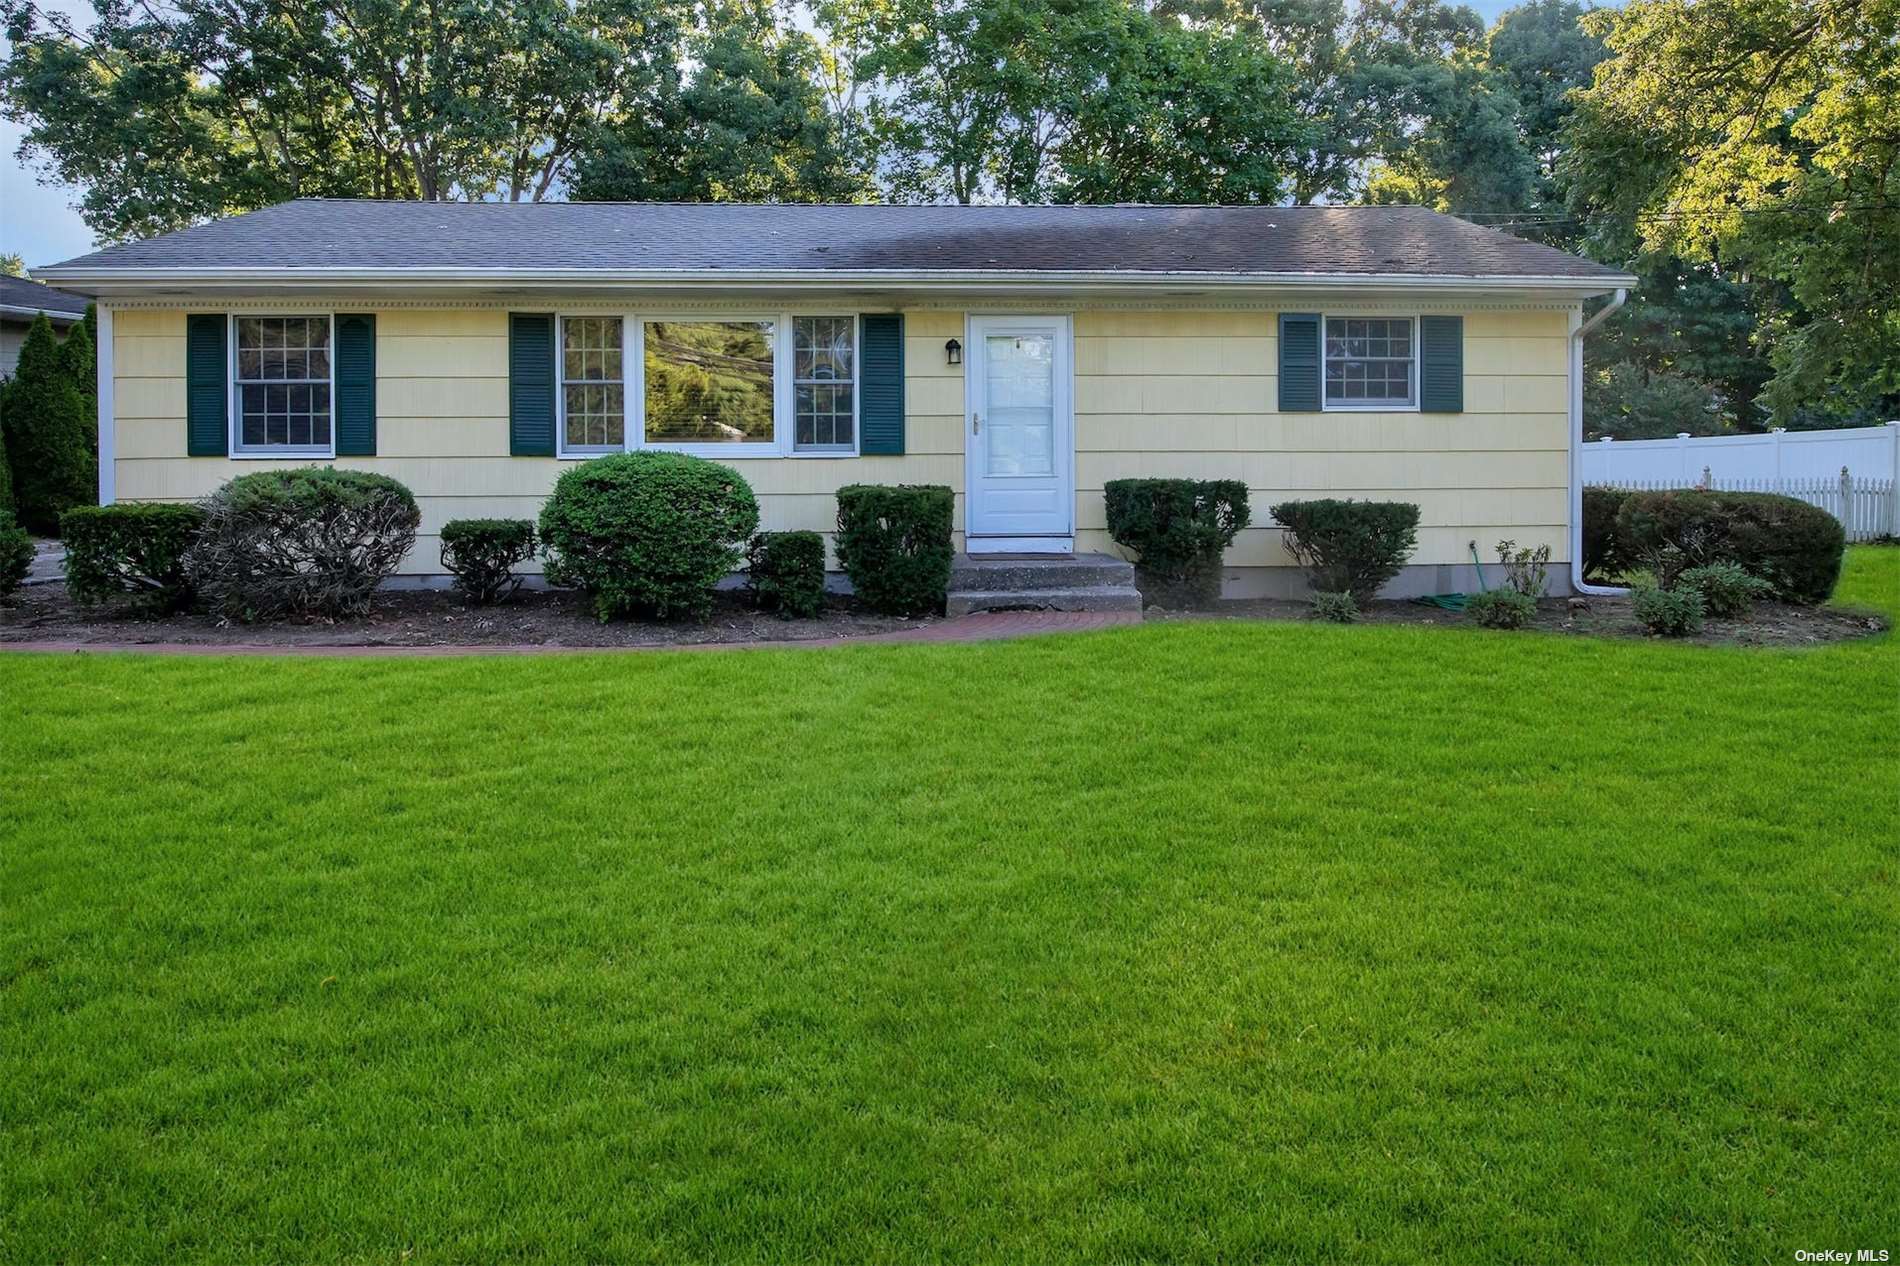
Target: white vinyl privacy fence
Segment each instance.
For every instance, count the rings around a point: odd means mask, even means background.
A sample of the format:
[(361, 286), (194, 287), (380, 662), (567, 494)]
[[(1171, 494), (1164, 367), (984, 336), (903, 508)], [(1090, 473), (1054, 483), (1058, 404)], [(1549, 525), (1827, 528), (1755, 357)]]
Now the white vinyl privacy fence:
[(1777, 431), (1762, 435), (1695, 437), (1683, 434), (1672, 440), (1595, 442), (1582, 445), (1582, 482), (1648, 491), (1695, 487), (1780, 493), (1800, 499), (1830, 512), (1843, 524), (1850, 542), (1900, 535), (1900, 421), (1881, 426), (1810, 432)]

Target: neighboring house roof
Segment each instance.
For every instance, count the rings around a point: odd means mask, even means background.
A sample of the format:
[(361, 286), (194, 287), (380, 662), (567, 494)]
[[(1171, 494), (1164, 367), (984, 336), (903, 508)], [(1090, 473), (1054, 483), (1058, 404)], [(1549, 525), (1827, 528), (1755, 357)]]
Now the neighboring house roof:
[(68, 324), (82, 319), (89, 301), (85, 296), (64, 291), (13, 276), (0, 276), (0, 316), (13, 317), (29, 320), (42, 311), (55, 323)]
[(1343, 207), (832, 205), (701, 203), (460, 203), (303, 199), (138, 242), (116, 245), (44, 270), (69, 284), (136, 280), (515, 279), (902, 281), (1053, 278), (1128, 281), (1186, 278), (1250, 282), (1475, 280), (1562, 283), (1603, 288), (1634, 283), (1630, 276), (1561, 251), (1419, 207)]

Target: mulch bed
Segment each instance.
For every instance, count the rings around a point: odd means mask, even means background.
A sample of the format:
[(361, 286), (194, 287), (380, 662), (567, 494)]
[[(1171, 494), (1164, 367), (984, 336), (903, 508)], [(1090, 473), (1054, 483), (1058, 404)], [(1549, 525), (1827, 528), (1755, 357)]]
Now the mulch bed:
[[(742, 590), (720, 591), (712, 616), (702, 622), (597, 621), (584, 597), (570, 592), (524, 591), (508, 602), (488, 608), (467, 607), (451, 590), (394, 591), (379, 595), (373, 613), (361, 619), (222, 625), (196, 613), (157, 618), (122, 611), (76, 608), (61, 582), (26, 587), (0, 606), (0, 643), (59, 642), (132, 646), (157, 643), (258, 647), (653, 647), (826, 640), (879, 635), (945, 624), (941, 617), (897, 619), (863, 609), (851, 598), (831, 594), (819, 618), (786, 620), (753, 609)], [(1861, 637), (1884, 630), (1888, 623), (1877, 614), (1759, 602), (1748, 621), (1707, 621), (1702, 635), (1682, 641), (1711, 645), (1812, 646)], [(1548, 633), (1618, 638), (1646, 638), (1625, 598), (1592, 597), (1581, 601), (1545, 599), (1533, 628)], [(1178, 612), (1149, 607), (1147, 620), (1309, 620), (1309, 604), (1290, 600), (1227, 600), (1210, 609)], [(1471, 623), (1459, 613), (1405, 601), (1378, 601), (1361, 610), (1361, 623), (1457, 626)]]
[(850, 598), (833, 595), (818, 618), (785, 620), (753, 609), (742, 591), (720, 591), (712, 615), (703, 622), (598, 621), (585, 597), (571, 592), (523, 591), (507, 602), (486, 608), (469, 607), (448, 590), (400, 590), (379, 594), (372, 612), (361, 619), (221, 625), (202, 615), (188, 614), (157, 618), (113, 610), (76, 608), (61, 582), (25, 587), (0, 607), (0, 642), (58, 641), (131, 645), (153, 643), (301, 647), (479, 646), (622, 647), (817, 640), (883, 634), (941, 623), (941, 619), (901, 619), (863, 610)]
[[(1887, 629), (1887, 620), (1876, 613), (1825, 607), (1805, 607), (1773, 602), (1759, 602), (1747, 620), (1706, 620), (1701, 635), (1673, 640), (1691, 644), (1769, 646), (1813, 646), (1867, 636)], [(1532, 629), (1542, 632), (1600, 637), (1650, 639), (1650, 635), (1637, 623), (1629, 598), (1595, 596), (1579, 599), (1549, 598), (1540, 602)], [(1309, 620), (1311, 607), (1303, 601), (1261, 600), (1225, 600), (1212, 610), (1169, 612), (1149, 608), (1146, 619)], [(1472, 624), (1463, 614), (1409, 601), (1376, 601), (1361, 608), (1360, 623), (1452, 626)]]

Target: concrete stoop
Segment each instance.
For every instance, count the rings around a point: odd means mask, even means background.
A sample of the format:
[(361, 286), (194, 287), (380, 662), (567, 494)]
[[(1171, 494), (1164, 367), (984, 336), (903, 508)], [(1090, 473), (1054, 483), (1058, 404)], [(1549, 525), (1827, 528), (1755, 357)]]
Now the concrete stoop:
[(947, 599), (947, 615), (956, 616), (985, 611), (1014, 610), (1046, 610), (1080, 612), (1142, 611), (1142, 599), (1135, 585), (1133, 564), (1103, 554), (1049, 555), (959, 555), (954, 559)]

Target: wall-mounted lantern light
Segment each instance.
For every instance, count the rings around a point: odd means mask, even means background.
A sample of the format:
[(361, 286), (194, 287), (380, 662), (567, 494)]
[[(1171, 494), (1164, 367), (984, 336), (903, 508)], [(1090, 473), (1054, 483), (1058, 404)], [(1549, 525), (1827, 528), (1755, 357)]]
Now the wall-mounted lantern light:
[(955, 366), (962, 364), (962, 346), (959, 340), (952, 338), (945, 343), (945, 348), (948, 365)]

